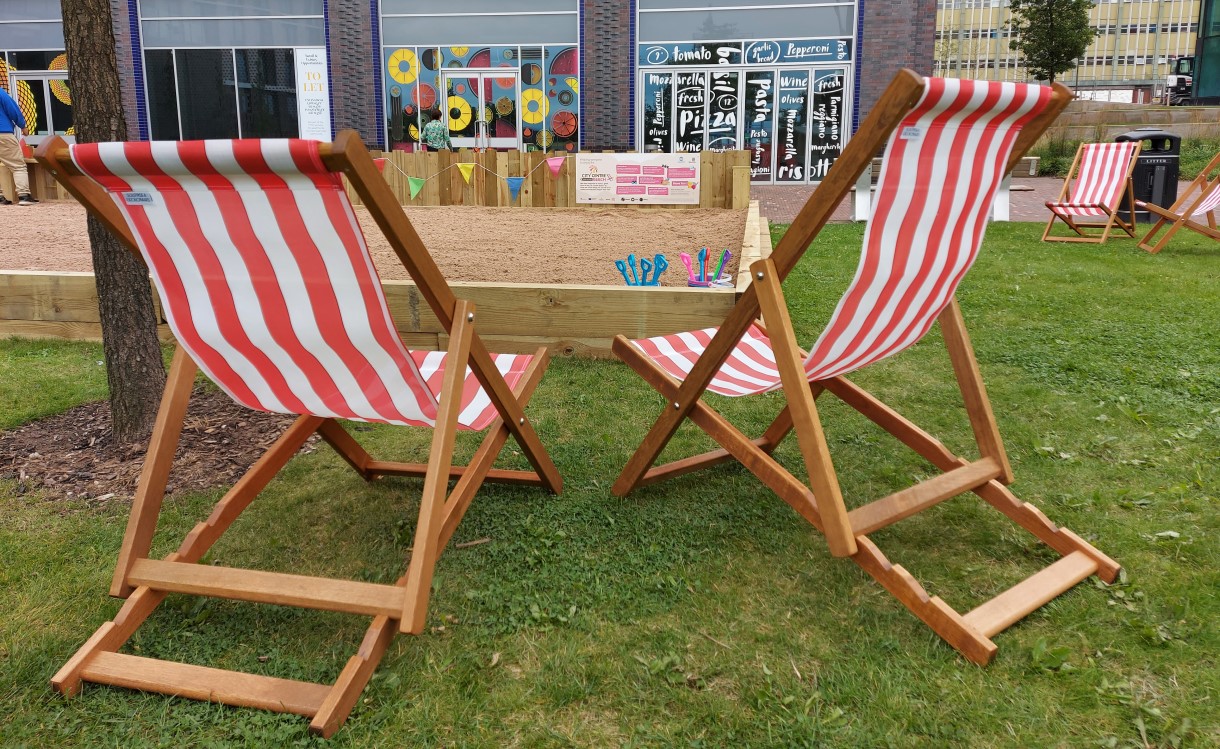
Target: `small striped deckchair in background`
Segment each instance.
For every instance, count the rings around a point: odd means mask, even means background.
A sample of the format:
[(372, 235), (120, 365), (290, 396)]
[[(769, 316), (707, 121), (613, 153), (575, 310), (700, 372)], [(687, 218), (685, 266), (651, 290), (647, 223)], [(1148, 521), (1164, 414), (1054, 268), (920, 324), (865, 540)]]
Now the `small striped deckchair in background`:
[[(1162, 249), (1179, 229), (1185, 228), (1220, 241), (1220, 230), (1217, 225), (1216, 211), (1220, 206), (1220, 153), (1218, 153), (1198, 175), (1171, 207), (1166, 208), (1141, 201), (1135, 201), (1138, 207), (1156, 214), (1158, 218), (1138, 244), (1140, 248), (1154, 254)], [(1168, 226), (1167, 231), (1156, 243), (1152, 244), (1156, 235)], [(1206, 220), (1206, 224), (1197, 219)]]
[[(455, 297), (354, 131), (343, 131), (332, 145), (296, 139), (67, 145), (57, 138), (42, 144), (37, 157), (66, 188), (148, 265), (177, 345), (110, 592), (127, 600), (114, 621), (104, 624), (53, 678), (53, 687), (68, 696), (79, 690), (82, 680), (311, 716), (311, 731), (328, 737), (343, 723), (396, 632), (422, 633), (435, 563), (483, 481), (533, 485), (559, 493), (563, 482), (523, 411), (549, 361), (544, 347), (531, 356), (489, 354), (477, 334), (474, 305)], [(197, 564), (209, 548), (314, 433), (332, 446), (361, 477), (412, 476), (423, 478), (422, 500), (408, 569), (396, 585), (376, 584)], [(351, 658), (333, 687), (146, 658), (117, 652), (168, 593), (185, 593), (373, 616), (360, 651)], [(201, 370), (236, 402), (253, 409), (299, 415), (296, 420), (168, 558), (149, 559), (150, 546), (196, 370)], [(450, 338), (447, 352), (409, 351), (400, 339), (340, 175), (347, 175)], [(340, 419), (433, 429), (427, 464), (374, 460), (340, 424)], [(467, 467), (452, 466), (456, 431), (486, 430), (487, 434)], [(511, 433), (534, 470), (492, 470), (492, 465)]]
[[(925, 79), (903, 70), (889, 87), (770, 256), (751, 265), (752, 283), (718, 328), (631, 341), (619, 335), (613, 344), (616, 353), (667, 399), (667, 406), (612, 488), (615, 494), (732, 460), (740, 462), (826, 536), (832, 554), (850, 557), (950, 644), (975, 663), (988, 663), (997, 648), (990, 638), (1093, 573), (1112, 581), (1120, 568), (1115, 562), (1013, 495), (1006, 486), (1013, 478), (954, 293), (978, 252), (992, 202), (1001, 180), (1072, 97), (1067, 88), (951, 79)], [(867, 535), (954, 496), (972, 491), (1064, 556), (1059, 561), (963, 616), (927, 592), (910, 574), (886, 558)], [(883, 143), (885, 156), (857, 274), (808, 355), (797, 346), (781, 283)], [(953, 454), (943, 444), (844, 376), (911, 346), (938, 320), (981, 456), (971, 461)], [(828, 391), (901, 440), (943, 473), (848, 512), (814, 402)], [(759, 439), (743, 434), (701, 399), (705, 390), (732, 397), (782, 390), (787, 403)], [(650, 469), (681, 423), (688, 417), (723, 448)], [(794, 430), (810, 484), (804, 484), (771, 456), (780, 441)]]
[[(1108, 143), (1081, 143), (1058, 199), (1044, 203), (1052, 213), (1041, 240), (1052, 241), (1102, 243), (1106, 241), (1113, 227), (1117, 226), (1130, 236), (1135, 238), (1134, 219), (1134, 196), (1131, 177), (1140, 149), (1140, 141)], [(1056, 219), (1062, 220), (1075, 234), (1064, 236), (1050, 234)], [(1124, 196), (1126, 197), (1128, 222), (1119, 215)], [(1100, 233), (1090, 233), (1085, 229), (1101, 229)]]

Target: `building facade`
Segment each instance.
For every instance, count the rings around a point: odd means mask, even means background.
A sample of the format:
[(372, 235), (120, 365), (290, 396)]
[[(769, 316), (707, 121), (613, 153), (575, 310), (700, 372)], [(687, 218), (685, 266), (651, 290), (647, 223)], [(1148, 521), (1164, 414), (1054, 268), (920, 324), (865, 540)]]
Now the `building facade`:
[[(1096, 0), (1090, 14), (1090, 24), (1099, 33), (1075, 67), (1061, 78), (1085, 97), (1131, 101), (1154, 100), (1167, 79), (1172, 59), (1195, 53), (1201, 0)], [(940, 76), (1024, 81), (1030, 79), (1019, 54), (1008, 46), (1012, 38), (1012, 19), (1007, 0), (937, 0), (935, 71)]]
[[(372, 148), (408, 150), (420, 149), (423, 124), (439, 117), (448, 128), (454, 147), (572, 152), (581, 150), (674, 151), (750, 149), (755, 182), (804, 183), (819, 181), (894, 72), (904, 66), (928, 75), (933, 69), (934, 15), (929, 0), (252, 0), (111, 0), (112, 20), (132, 139), (180, 139), (250, 137), (330, 137), (338, 129), (355, 128)], [(29, 141), (72, 132), (71, 93), (58, 4), (32, 0), (0, 0), (0, 84), (13, 93), (31, 120)]]

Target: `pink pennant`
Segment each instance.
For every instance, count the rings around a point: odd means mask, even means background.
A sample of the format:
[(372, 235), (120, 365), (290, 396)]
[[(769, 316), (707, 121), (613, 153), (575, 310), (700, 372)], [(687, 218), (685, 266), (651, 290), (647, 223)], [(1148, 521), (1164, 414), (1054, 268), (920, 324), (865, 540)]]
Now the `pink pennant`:
[(552, 173), (553, 177), (558, 177), (561, 169), (565, 160), (565, 156), (556, 156), (554, 157), (548, 157), (546, 161)]

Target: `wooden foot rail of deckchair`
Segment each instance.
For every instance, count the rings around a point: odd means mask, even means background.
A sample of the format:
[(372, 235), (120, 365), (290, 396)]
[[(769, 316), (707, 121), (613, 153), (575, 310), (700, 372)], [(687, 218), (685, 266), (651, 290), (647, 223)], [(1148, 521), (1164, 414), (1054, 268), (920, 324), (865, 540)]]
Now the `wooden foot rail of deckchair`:
[[(150, 266), (178, 342), (111, 586), (112, 595), (128, 598), (113, 621), (103, 624), (51, 680), (56, 690), (71, 696), (87, 681), (308, 716), (314, 733), (329, 737), (344, 722), (395, 634), (423, 632), (435, 564), (484, 481), (534, 486), (558, 493), (563, 482), (524, 411), (549, 362), (545, 347), (529, 355), (489, 354), (477, 334), (475, 306), (454, 296), (355, 135), (348, 130), (332, 145), (301, 141), (234, 141), (66, 146), (55, 138), (43, 144), (38, 156), (76, 197)], [(365, 481), (388, 475), (423, 479), (419, 516), (408, 568), (395, 585), (197, 564), (313, 433), (321, 436)], [(348, 613), (373, 618), (359, 649), (330, 686), (134, 656), (119, 650), (169, 592)], [(238, 402), (251, 408), (297, 413), (297, 418), (165, 560), (150, 559), (149, 553), (195, 375), (202, 369)], [(407, 351), (398, 336), (339, 174), (350, 179), (449, 335), (446, 352)], [(341, 425), (340, 418), (432, 429), (432, 443), (426, 464), (376, 460)], [(452, 465), (456, 432), (487, 430), (468, 466)], [(495, 469), (492, 464), (512, 436), (533, 470)], [(230, 181), (194, 178), (194, 172), (226, 174)], [(213, 228), (206, 236), (195, 228), (206, 223)]]
[[(1220, 209), (1220, 153), (1218, 153), (1187, 187), (1171, 207), (1165, 208), (1154, 204), (1137, 201), (1137, 207), (1150, 212), (1157, 218), (1138, 244), (1140, 248), (1154, 254), (1160, 252), (1179, 229), (1185, 228), (1210, 238), (1220, 240), (1220, 230), (1217, 226), (1216, 212)], [(1160, 238), (1155, 238), (1164, 230)]]
[[(616, 336), (613, 351), (666, 399), (666, 407), (613, 486), (619, 496), (639, 487), (736, 460), (825, 535), (832, 555), (851, 558), (937, 633), (974, 663), (986, 664), (997, 650), (990, 638), (1091, 574), (1111, 582), (1119, 565), (1074, 534), (1057, 526), (1008, 490), (1012, 472), (954, 292), (977, 255), (990, 206), (1001, 179), (1072, 98), (1067, 88), (920, 78), (906, 70), (898, 75), (769, 257), (750, 265), (751, 283), (720, 327), (633, 341)], [(974, 493), (1060, 554), (1062, 559), (963, 615), (925, 590), (906, 570), (890, 562), (868, 535), (964, 493)], [(885, 156), (858, 272), (817, 342), (807, 351), (798, 347), (781, 283), (883, 143)], [(912, 346), (938, 321), (980, 457), (965, 459), (886, 404), (849, 381), (845, 375)], [(827, 392), (851, 406), (932, 464), (941, 474), (849, 510), (842, 495), (816, 403)], [(758, 439), (741, 432), (703, 400), (704, 391), (730, 397), (755, 395), (782, 389), (785, 405)], [(680, 424), (688, 419), (718, 443), (719, 449), (657, 466), (653, 465)], [(788, 433), (795, 433), (808, 484), (799, 480), (771, 455)]]
[[(1042, 241), (1104, 243), (1116, 226), (1132, 238), (1136, 236), (1134, 222), (1135, 201), (1131, 177), (1140, 149), (1140, 141), (1109, 143), (1084, 143), (1080, 144), (1058, 198), (1045, 203), (1052, 214), (1044, 231)], [(1063, 221), (1075, 234), (1066, 236), (1051, 234), (1056, 219)], [(1128, 221), (1122, 218), (1124, 203)]]

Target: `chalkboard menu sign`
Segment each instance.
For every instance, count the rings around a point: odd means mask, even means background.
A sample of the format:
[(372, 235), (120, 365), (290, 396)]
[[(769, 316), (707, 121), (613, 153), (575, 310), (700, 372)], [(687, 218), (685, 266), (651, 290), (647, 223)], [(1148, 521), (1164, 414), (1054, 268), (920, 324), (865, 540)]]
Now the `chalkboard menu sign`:
[(649, 72), (644, 75), (644, 116), (643, 129), (645, 150), (669, 151), (672, 125), (672, 100), (673, 74), (668, 72)]
[(675, 100), (676, 126), (674, 152), (695, 152), (702, 151), (704, 147), (704, 132), (705, 128), (704, 111), (706, 96), (706, 72), (675, 73), (676, 81), (676, 96)]
[(745, 73), (745, 147), (751, 151), (750, 165), (752, 180), (771, 182), (772, 166), (773, 117), (775, 109), (775, 71), (750, 70)]
[(807, 107), (810, 72), (806, 70), (780, 70), (779, 75), (779, 91), (777, 136), (776, 181), (802, 182), (806, 180), (806, 127), (808, 115)]
[(739, 83), (740, 75), (739, 71), (714, 71), (710, 73), (707, 133), (707, 146), (709, 150), (734, 150), (739, 148), (738, 125)]
[(843, 140), (844, 76), (840, 70), (815, 73), (812, 90), (812, 105), (810, 109), (810, 180), (821, 180), (842, 151)]

